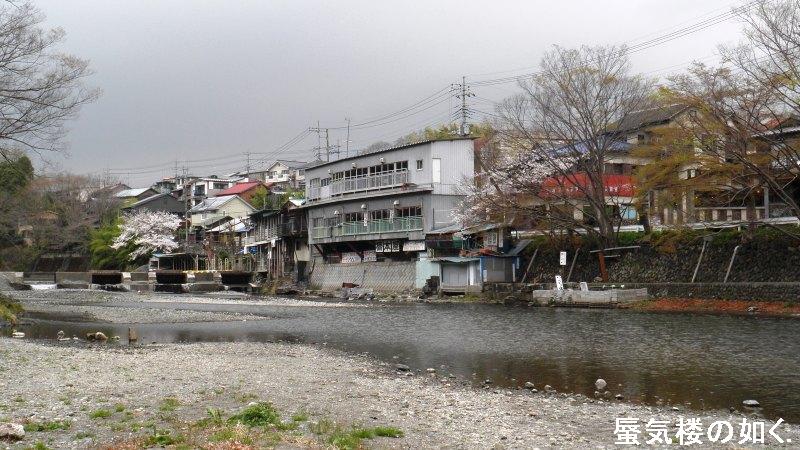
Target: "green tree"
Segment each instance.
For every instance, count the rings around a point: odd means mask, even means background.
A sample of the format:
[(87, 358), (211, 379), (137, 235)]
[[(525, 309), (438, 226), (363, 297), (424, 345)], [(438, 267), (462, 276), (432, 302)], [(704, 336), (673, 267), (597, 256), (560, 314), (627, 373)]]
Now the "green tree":
[(0, 158), (0, 189), (5, 194), (12, 195), (27, 187), (33, 178), (34, 171), (30, 159), (26, 156), (22, 154), (5, 158)]
[(122, 219), (116, 219), (90, 232), (89, 248), (91, 255), (91, 264), (93, 269), (113, 269), (120, 270), (125, 268), (128, 263), (131, 252), (135, 249), (136, 245), (131, 243), (119, 249), (115, 249), (111, 247), (115, 240), (121, 233), (120, 225)]

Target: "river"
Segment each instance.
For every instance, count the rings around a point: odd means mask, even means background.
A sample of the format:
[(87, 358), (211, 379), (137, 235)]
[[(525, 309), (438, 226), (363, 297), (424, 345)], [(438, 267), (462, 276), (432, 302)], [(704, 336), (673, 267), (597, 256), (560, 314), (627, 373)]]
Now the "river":
[[(415, 369), (436, 368), (440, 375), (453, 375), (479, 385), (490, 379), (492, 385), (519, 387), (532, 380), (540, 390), (546, 383), (560, 391), (577, 392), (593, 396), (595, 379), (604, 378), (613, 394), (622, 394), (627, 401), (671, 405), (699, 409), (740, 409), (744, 399), (755, 399), (762, 403), (764, 416), (800, 423), (800, 320), (702, 314), (648, 313), (625, 310), (507, 307), (495, 305), (443, 304), (383, 304), (361, 307), (313, 307), (218, 304), (111, 302), (108, 306), (187, 309), (209, 311), (236, 311), (268, 316), (264, 321), (215, 322), (166, 324), (135, 324), (141, 342), (243, 341), (260, 342), (280, 340), (320, 344), (352, 352), (366, 352), (389, 363), (404, 363)], [(53, 339), (58, 329), (79, 336), (99, 329), (109, 335), (127, 336), (127, 324), (92, 323), (68, 316), (33, 316), (31, 325), (23, 328), (29, 337)]]

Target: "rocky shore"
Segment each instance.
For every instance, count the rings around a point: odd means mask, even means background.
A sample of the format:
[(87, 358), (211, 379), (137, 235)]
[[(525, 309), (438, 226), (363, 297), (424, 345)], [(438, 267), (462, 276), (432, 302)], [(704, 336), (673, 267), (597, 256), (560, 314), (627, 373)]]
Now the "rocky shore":
[[(446, 370), (435, 366), (421, 371), (390, 362), (311, 345), (276, 343), (214, 343), (127, 345), (111, 341), (102, 342), (14, 339), (0, 337), (0, 422), (22, 425), (26, 431), (23, 440), (0, 440), (0, 447), (19, 448), (114, 448), (175, 447), (244, 448), (270, 446), (285, 448), (346, 448), (355, 442), (370, 448), (615, 448), (615, 418), (638, 418), (642, 423), (642, 444), (647, 437), (643, 426), (649, 419), (667, 420), (671, 437), (680, 418), (698, 418), (706, 426), (720, 419), (737, 425), (743, 418), (760, 420), (752, 412), (698, 411), (639, 405), (612, 398), (599, 399), (560, 393), (536, 383), (520, 389), (498, 388), (489, 384), (475, 388), (471, 382), (450, 377)], [(158, 303), (272, 304), (302, 308), (363, 308), (364, 304), (270, 298), (149, 295), (80, 291), (30, 291), (14, 294), (28, 309), (42, 311), (72, 310), (112, 322), (168, 322), (212, 319), (206, 312), (157, 308)], [(233, 419), (243, 411), (264, 406), (268, 402), (277, 414), (271, 425), (248, 428)], [(790, 440), (779, 446), (767, 436), (770, 446), (792, 448), (800, 439), (799, 426), (780, 424), (780, 437)], [(271, 320), (264, 316), (238, 314), (229, 310), (210, 312), (215, 320)], [(748, 448), (735, 440), (728, 445), (712, 447)], [(136, 309), (131, 301), (148, 302), (148, 308)]]

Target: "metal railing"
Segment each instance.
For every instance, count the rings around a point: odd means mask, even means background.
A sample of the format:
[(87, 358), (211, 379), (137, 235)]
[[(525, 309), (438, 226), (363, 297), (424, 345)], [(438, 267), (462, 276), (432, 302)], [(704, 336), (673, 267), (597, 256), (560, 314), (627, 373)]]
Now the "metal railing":
[(414, 231), (423, 229), (423, 220), (421, 216), (413, 216), (411, 217), (398, 217), (391, 219), (386, 219), (372, 220), (365, 222), (361, 221), (353, 222), (345, 222), (338, 226), (328, 227), (329, 226), (311, 228), (311, 236), (315, 239), (320, 239), (332, 237), (357, 235), (366, 234), (376, 234), (392, 232)]
[(757, 207), (750, 211), (745, 207), (694, 207), (694, 218), (696, 222), (726, 222), (737, 221), (760, 220), (765, 218), (765, 207)]
[(332, 196), (355, 192), (386, 188), (399, 186), (408, 182), (408, 170), (393, 172), (366, 176), (357, 178), (345, 179), (336, 181), (327, 186), (309, 188), (309, 199), (313, 199), (326, 198)]

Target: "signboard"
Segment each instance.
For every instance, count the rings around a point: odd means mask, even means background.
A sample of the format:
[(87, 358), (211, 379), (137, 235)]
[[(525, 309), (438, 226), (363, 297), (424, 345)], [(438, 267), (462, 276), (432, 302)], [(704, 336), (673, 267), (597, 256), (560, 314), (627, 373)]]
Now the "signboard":
[(567, 262), (567, 252), (565, 251), (561, 251), (559, 257), (559, 262), (561, 266), (566, 266)]
[(401, 250), (401, 241), (376, 241), (376, 247), (375, 251), (379, 253), (383, 253), (400, 252)]
[(425, 240), (419, 240), (417, 241), (407, 241), (403, 243), (402, 249), (405, 253), (405, 251), (426, 251)]
[(563, 281), (561, 276), (560, 275), (556, 275), (555, 277), (556, 285), (556, 289), (560, 291), (565, 289), (564, 288)]
[(580, 291), (586, 292), (589, 291), (588, 284), (585, 282), (580, 282)]
[(356, 252), (343, 252), (341, 255), (341, 262), (344, 263), (360, 263), (361, 259), (360, 255)]
[(363, 262), (376, 262), (377, 258), (376, 251), (370, 250), (365, 250), (363, 254)]

